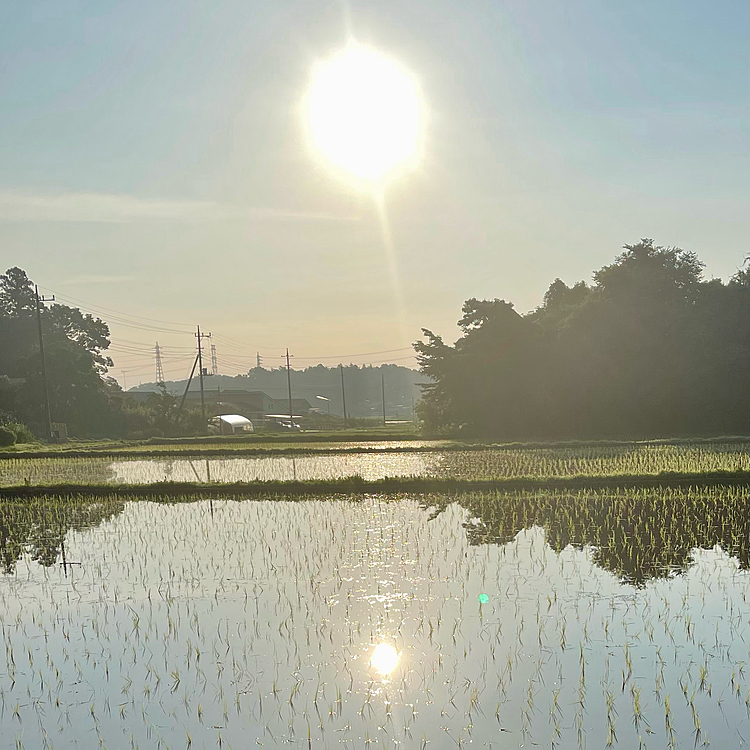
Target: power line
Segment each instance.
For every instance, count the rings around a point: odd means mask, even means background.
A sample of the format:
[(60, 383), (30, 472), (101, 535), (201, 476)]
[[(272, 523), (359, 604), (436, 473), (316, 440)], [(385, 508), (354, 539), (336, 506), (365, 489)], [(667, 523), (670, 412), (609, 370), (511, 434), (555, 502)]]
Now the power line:
[(362, 357), (404, 351), (411, 349), (413, 347), (402, 347), (402, 348), (372, 352), (368, 352), (356, 354), (332, 355), (318, 355), (300, 356), (296, 359), (303, 359), (307, 360), (312, 359), (318, 360), (319, 359), (341, 359)]
[[(82, 305), (85, 313), (96, 315), (104, 315), (108, 322), (136, 330), (175, 334), (185, 334), (189, 331), (163, 327), (176, 326), (183, 329), (190, 328), (188, 324), (152, 318), (124, 312), (101, 305), (94, 305), (72, 296), (55, 292), (56, 296), (62, 301)], [(125, 355), (153, 357), (154, 351), (151, 346), (127, 339), (117, 339), (104, 351), (121, 361)], [(394, 349), (333, 355), (296, 355), (297, 360), (312, 361), (357, 359), (407, 351), (412, 347), (402, 347)], [(262, 367), (261, 353), (257, 350), (255, 355), (236, 353), (221, 357), (228, 366), (241, 370), (249, 367), (249, 363), (254, 361), (255, 367)], [(215, 334), (218, 340), (226, 343), (228, 349), (243, 352), (259, 345), (241, 341), (221, 334)], [(416, 355), (410, 355), (399, 357), (391, 357), (378, 362), (369, 362), (360, 364), (378, 364), (415, 359)], [(191, 347), (183, 346), (174, 346), (168, 348), (189, 351)], [(162, 360), (166, 362), (165, 348), (160, 346)], [(276, 347), (264, 346), (259, 348), (270, 350)], [(42, 286), (49, 292), (55, 291)]]
[[(126, 313), (102, 306), (96, 306), (79, 299), (59, 293), (44, 287), (41, 288), (51, 292), (61, 299), (70, 301), (82, 304), (93, 310), (102, 310), (108, 313), (113, 313), (126, 319), (133, 319), (146, 321), (151, 323), (155, 322), (165, 324), (193, 328), (187, 324), (150, 318), (133, 314)], [(179, 331), (186, 334), (189, 331)]]
[[(148, 353), (140, 354), (116, 355), (117, 362), (128, 362), (132, 363), (149, 362), (154, 362), (154, 351), (153, 349)], [(190, 356), (190, 354), (181, 353), (169, 354), (164, 354), (164, 349), (160, 346), (161, 358), (162, 362), (167, 362), (184, 359)]]
[(267, 346), (251, 342), (244, 342), (221, 334), (216, 334), (217, 340), (238, 346), (243, 350), (252, 349), (273, 350), (279, 348), (274, 346)]
[[(136, 365), (131, 367), (121, 368), (121, 371), (131, 374), (139, 374), (147, 372), (153, 372), (153, 362), (143, 365)], [(189, 360), (192, 357), (186, 356), (178, 359), (169, 361), (167, 365), (176, 365)]]
[(110, 322), (118, 325), (138, 330), (177, 334), (185, 334), (189, 332), (159, 326), (149, 325), (133, 319), (114, 314), (102, 308), (101, 309), (84, 302), (80, 302), (72, 298), (68, 298), (63, 295), (58, 295), (61, 300), (79, 305), (82, 312), (101, 318), (103, 315), (107, 320), (104, 322), (109, 326)]
[[(326, 360), (333, 359), (344, 360), (348, 358), (358, 358), (412, 350), (411, 346), (394, 349), (352, 354), (322, 355), (313, 355), (299, 356), (295, 355), (295, 359), (302, 360)], [(248, 355), (230, 354), (231, 358), (237, 361), (249, 360), (248, 361), (256, 360), (256, 366), (259, 355), (256, 351), (256, 355)], [(217, 334), (214, 338), (220, 338)]]
[[(118, 336), (116, 341), (122, 343), (147, 349), (148, 345), (142, 342), (138, 341), (134, 341), (127, 339), (122, 338)], [(172, 345), (168, 348), (175, 349), (183, 349), (193, 351), (193, 346), (182, 346)]]

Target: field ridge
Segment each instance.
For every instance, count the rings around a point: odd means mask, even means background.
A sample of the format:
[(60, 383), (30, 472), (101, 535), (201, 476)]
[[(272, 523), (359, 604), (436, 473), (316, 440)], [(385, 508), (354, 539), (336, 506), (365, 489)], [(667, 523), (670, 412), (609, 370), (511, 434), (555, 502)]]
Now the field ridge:
[(375, 480), (365, 480), (357, 476), (333, 480), (283, 480), (223, 483), (215, 482), (162, 482), (143, 484), (83, 484), (23, 485), (0, 487), (0, 498), (69, 495), (140, 497), (153, 496), (209, 495), (214, 496), (251, 496), (265, 494), (293, 495), (306, 494), (403, 492), (442, 492), (494, 490), (498, 489), (521, 490), (660, 487), (750, 486), (750, 475), (746, 472), (715, 471), (699, 473), (664, 472), (650, 475), (575, 476), (539, 479), (530, 477), (475, 480), (421, 477), (393, 477)]

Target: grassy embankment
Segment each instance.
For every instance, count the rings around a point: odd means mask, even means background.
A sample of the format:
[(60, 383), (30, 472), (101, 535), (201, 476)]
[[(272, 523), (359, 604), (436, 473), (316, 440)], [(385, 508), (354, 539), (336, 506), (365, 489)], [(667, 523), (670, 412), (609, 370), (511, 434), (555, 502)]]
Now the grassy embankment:
[(73, 440), (60, 444), (44, 443), (21, 444), (0, 450), (0, 458), (72, 458), (105, 457), (143, 458), (194, 457), (207, 458), (225, 456), (299, 455), (316, 452), (327, 453), (368, 453), (450, 451), (553, 449), (597, 447), (679, 446), (692, 445), (698, 447), (726, 443), (750, 443), (749, 436), (723, 436), (707, 438), (665, 438), (641, 440), (580, 440), (509, 442), (461, 439), (446, 437), (432, 438), (421, 435), (415, 430), (396, 432), (386, 428), (362, 430), (344, 430), (336, 432), (260, 433), (248, 436), (206, 436), (175, 438), (153, 438), (146, 440)]
[(72, 439), (59, 443), (38, 442), (34, 443), (23, 443), (0, 449), (0, 457), (50, 456), (129, 455), (234, 455), (237, 451), (277, 450), (282, 451), (289, 447), (306, 450), (310, 447), (327, 446), (334, 448), (336, 444), (425, 440), (412, 425), (388, 426), (334, 431), (260, 432), (247, 435), (214, 435), (168, 438), (164, 437), (134, 440), (120, 439)]
[(659, 487), (692, 488), (711, 486), (745, 486), (750, 484), (747, 472), (716, 471), (699, 474), (665, 472), (657, 475), (643, 475), (581, 476), (540, 479), (532, 478), (514, 478), (478, 480), (420, 477), (396, 477), (367, 481), (355, 476), (332, 480), (242, 482), (228, 483), (168, 482), (123, 485), (105, 484), (81, 484), (27, 485), (0, 487), (0, 498), (76, 495), (87, 496), (113, 496), (134, 498), (199, 496), (229, 498), (234, 497), (336, 494), (409, 492), (414, 493), (460, 493), (472, 491), (507, 490), (539, 491), (544, 490)]

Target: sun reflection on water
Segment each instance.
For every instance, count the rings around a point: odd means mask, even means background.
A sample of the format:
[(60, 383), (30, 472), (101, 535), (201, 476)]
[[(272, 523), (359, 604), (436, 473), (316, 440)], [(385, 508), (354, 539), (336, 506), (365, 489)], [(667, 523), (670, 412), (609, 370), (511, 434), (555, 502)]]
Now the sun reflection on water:
[(399, 655), (395, 648), (389, 644), (381, 643), (376, 646), (370, 660), (370, 664), (385, 678), (391, 674), (398, 664), (399, 659)]

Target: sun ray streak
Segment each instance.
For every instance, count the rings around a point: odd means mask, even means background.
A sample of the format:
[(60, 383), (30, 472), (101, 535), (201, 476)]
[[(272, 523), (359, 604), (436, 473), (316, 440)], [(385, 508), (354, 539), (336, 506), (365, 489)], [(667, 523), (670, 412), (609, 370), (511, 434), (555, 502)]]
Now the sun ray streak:
[(406, 319), (406, 312), (395, 246), (393, 240), (390, 223), (388, 216), (384, 193), (383, 189), (377, 189), (373, 195), (379, 222), (383, 247), (399, 329), (400, 334), (403, 341), (409, 341)]

